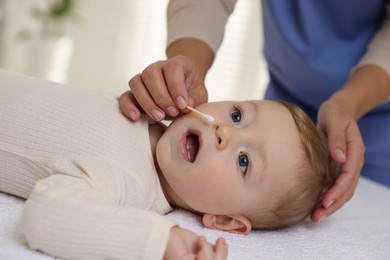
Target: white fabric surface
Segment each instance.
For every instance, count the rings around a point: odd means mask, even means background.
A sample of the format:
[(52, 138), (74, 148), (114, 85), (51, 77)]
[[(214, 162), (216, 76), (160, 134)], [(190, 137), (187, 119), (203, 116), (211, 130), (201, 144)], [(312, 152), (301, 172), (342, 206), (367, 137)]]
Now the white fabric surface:
[[(199, 217), (184, 210), (177, 210), (167, 215), (168, 218), (191, 230), (204, 235), (211, 241), (215, 241), (220, 236), (224, 236), (229, 244), (229, 259), (338, 259), (390, 259), (390, 189), (383, 186), (362, 178), (353, 199), (340, 210), (331, 217), (319, 224), (315, 224), (308, 220), (292, 228), (276, 231), (254, 231), (247, 235), (238, 235), (207, 229), (201, 226)], [(17, 225), (24, 204), (22, 200), (0, 193), (0, 259), (22, 259), (41, 260), (54, 258), (28, 249), (23, 238), (18, 231)]]

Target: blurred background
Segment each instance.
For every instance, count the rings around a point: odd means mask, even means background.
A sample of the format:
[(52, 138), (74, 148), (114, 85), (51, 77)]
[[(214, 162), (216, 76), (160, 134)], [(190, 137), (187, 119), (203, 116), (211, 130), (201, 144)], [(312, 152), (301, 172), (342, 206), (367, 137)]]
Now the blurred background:
[[(128, 89), (127, 83), (132, 76), (140, 72), (150, 63), (165, 58), (166, 28), (166, 9), (168, 0), (12, 0), (0, 0), (0, 67), (33, 76), (77, 86), (107, 91), (119, 94)], [(261, 51), (262, 46), (261, 13), (259, 1), (242, 1), (237, 2), (236, 8), (228, 23), (224, 41), (206, 81), (209, 91), (210, 101), (233, 99), (253, 99), (262, 98), (268, 78), (266, 67)]]

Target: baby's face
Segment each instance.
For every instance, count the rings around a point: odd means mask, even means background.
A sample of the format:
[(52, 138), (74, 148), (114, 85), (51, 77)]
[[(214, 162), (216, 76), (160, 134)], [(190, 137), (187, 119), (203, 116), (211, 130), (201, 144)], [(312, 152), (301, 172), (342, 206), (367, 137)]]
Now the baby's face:
[(296, 182), (296, 172), (303, 159), (303, 150), (298, 131), (290, 112), (281, 104), (271, 101), (258, 101), (206, 103), (196, 108), (201, 111), (214, 117), (215, 122), (209, 122), (192, 112), (185, 115), (172, 122), (157, 144), (157, 157), (160, 168), (168, 184), (185, 204), (180, 206), (203, 213), (218, 214), (242, 214), (255, 207), (262, 207), (267, 208), (275, 196)]

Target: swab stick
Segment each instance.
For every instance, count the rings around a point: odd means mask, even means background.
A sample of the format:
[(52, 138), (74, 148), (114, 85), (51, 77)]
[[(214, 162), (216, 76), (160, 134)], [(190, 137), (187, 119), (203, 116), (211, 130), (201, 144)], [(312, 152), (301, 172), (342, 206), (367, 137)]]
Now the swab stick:
[(186, 108), (200, 115), (208, 121), (211, 122), (215, 121), (213, 120), (215, 119), (211, 116), (203, 113), (189, 106), (186, 107)]

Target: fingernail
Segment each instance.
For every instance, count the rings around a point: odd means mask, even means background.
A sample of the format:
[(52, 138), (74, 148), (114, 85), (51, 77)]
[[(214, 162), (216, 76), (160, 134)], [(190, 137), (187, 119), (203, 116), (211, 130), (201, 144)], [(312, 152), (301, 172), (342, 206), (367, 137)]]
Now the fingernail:
[(168, 112), (170, 116), (174, 116), (173, 117), (178, 115), (179, 111), (173, 106), (169, 106), (167, 109)]
[(184, 98), (181, 96), (180, 96), (176, 98), (176, 101), (177, 105), (180, 109), (184, 109), (186, 107), (186, 103)]
[(331, 200), (330, 202), (325, 205), (325, 208), (329, 208), (332, 204), (333, 206), (333, 204), (335, 200)]
[(128, 114), (130, 118), (130, 119), (135, 120), (136, 116), (136, 113), (134, 111), (130, 110), (128, 113)]
[(164, 113), (157, 109), (153, 109), (151, 113), (153, 117), (156, 121), (159, 121), (163, 119), (164, 117)]
[(319, 224), (326, 216), (327, 215), (325, 215), (324, 215), (320, 217), (318, 221)]
[(346, 159), (346, 157), (344, 153), (341, 149), (336, 149), (335, 152), (336, 156), (341, 159), (344, 160)]

